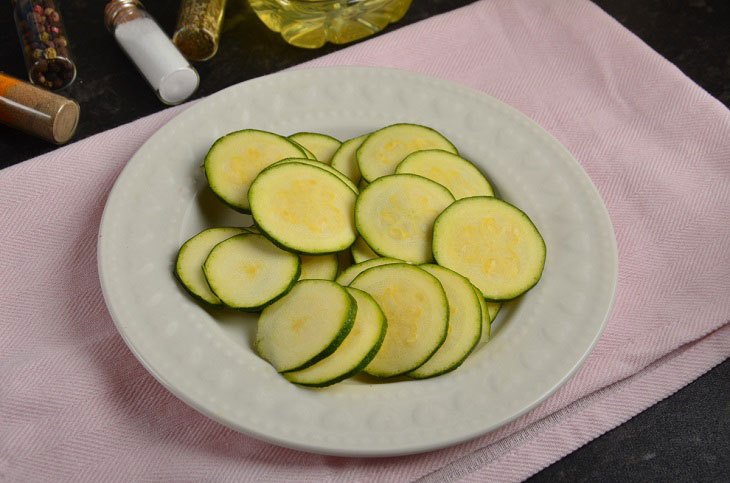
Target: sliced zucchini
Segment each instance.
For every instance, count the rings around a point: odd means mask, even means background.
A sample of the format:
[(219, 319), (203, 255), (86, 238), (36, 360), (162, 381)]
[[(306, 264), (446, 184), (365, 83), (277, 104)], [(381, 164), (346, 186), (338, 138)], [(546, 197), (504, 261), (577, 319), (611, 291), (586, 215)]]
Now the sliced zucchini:
[(295, 162), (306, 164), (320, 168), (334, 175), (349, 187), (354, 193), (359, 194), (359, 190), (355, 184), (347, 177), (329, 165), (316, 160), (301, 158), (288, 158), (273, 164), (281, 164)]
[(434, 219), (455, 200), (450, 192), (442, 185), (417, 175), (407, 174), (396, 174), (382, 177), (371, 183), (361, 193), (355, 206), (355, 222), (358, 232), (376, 254), (418, 264), (431, 262), (432, 258), (431, 244)]
[(252, 184), (249, 193), (252, 215), (257, 226), (278, 244), (290, 250), (306, 254), (317, 254), (332, 253), (346, 249), (354, 242), (357, 234), (354, 227), (354, 217), (353, 213), (356, 194), (333, 174), (317, 167), (297, 162), (290, 162), (269, 167), (260, 174)]
[(357, 151), (358, 166), (364, 179), (371, 182), (382, 176), (393, 174), (397, 166), (405, 157), (414, 152), (429, 149), (439, 149), (458, 154), (454, 145), (440, 133), (426, 126), (402, 123), (388, 126), (372, 133), (362, 144)]
[(192, 237), (183, 244), (178, 253), (175, 269), (175, 274), (187, 291), (196, 298), (212, 305), (222, 305), (221, 300), (211, 291), (203, 271), (203, 264), (215, 245), (231, 237), (245, 232), (244, 228), (226, 227), (207, 229)]
[(377, 266), (364, 271), (354, 279), (350, 286), (367, 292), (374, 298), (385, 314), (388, 326), (385, 338), (379, 351), (365, 369), (368, 374), (379, 377), (390, 377), (407, 373), (420, 366), (434, 354), (444, 341), (447, 333), (449, 314), (448, 303), (444, 290), (438, 280), (432, 275), (416, 266), (402, 263)]
[(312, 279), (334, 280), (338, 272), (338, 258), (337, 254), (328, 254), (326, 255), (301, 255), (301, 272), (299, 280)]
[(283, 374), (286, 379), (297, 384), (308, 386), (322, 387), (334, 384), (356, 374), (365, 368), (370, 361), (374, 358), (379, 349), (386, 334), (387, 324), (385, 317), (381, 309), (371, 296), (363, 291), (349, 287), (345, 288), (355, 300), (357, 304), (357, 311), (352, 329), (340, 345), (331, 355), (304, 369)]
[(482, 320), (482, 330), (480, 339), (479, 343), (484, 343), (488, 341), (490, 337), (491, 333), (491, 322), (492, 318), (490, 316), (489, 309), (487, 303), (478, 289), (472, 285), (473, 289), (479, 300), (481, 310)]
[(493, 302), (486, 302), (487, 308), (489, 314), (490, 322), (494, 321), (502, 306), (502, 304), (501, 303)]
[(341, 286), (333, 282), (324, 280), (305, 280), (296, 283), (288, 294), (265, 309), (261, 314), (258, 321), (255, 343), (255, 347), (260, 356), (269, 362), (279, 372), (297, 371), (310, 366), (332, 354), (340, 345), (352, 328), (357, 310), (357, 304), (354, 298)]
[(467, 197), (480, 196), (493, 196), (494, 192), (490, 184), (478, 169), (469, 161), (451, 152), (440, 150), (425, 150), (409, 154), (396, 168), (396, 173), (409, 173), (419, 175), (432, 180), (446, 187), (457, 200)]
[(350, 248), (339, 252), (337, 252), (338, 262), (338, 277), (344, 270), (353, 265), (353, 261)]
[(316, 161), (317, 159), (315, 155), (305, 147), (302, 145), (298, 143), (293, 139), (290, 136), (288, 139), (293, 143), (299, 147), (304, 153), (307, 159), (314, 160)]
[(357, 186), (359, 191), (361, 191), (366, 187), (367, 187), (369, 183), (365, 180), (361, 178)]
[(359, 263), (368, 260), (379, 257), (379, 255), (372, 251), (372, 250), (362, 238), (363, 237), (358, 237), (354, 243), (351, 248), (352, 256), (355, 263)]
[(491, 197), (473, 197), (456, 201), (435, 220), (433, 236), (433, 253), (438, 264), (451, 269), (467, 277), (482, 293), (488, 301), (504, 301), (513, 299), (523, 294), (535, 285), (542, 275), (546, 254), (545, 244), (538, 230), (525, 213), (507, 202)]
[(244, 233), (227, 239), (217, 244), (210, 252), (202, 266), (207, 281), (212, 291), (226, 306), (247, 311), (257, 311), (284, 295), (289, 291), (300, 275), (300, 260), (297, 255), (278, 248), (263, 235)]
[(358, 275), (366, 270), (377, 266), (398, 263), (403, 263), (403, 261), (397, 259), (382, 257), (380, 257), (355, 264), (342, 271), (335, 281), (341, 285), (348, 286)]
[(241, 212), (249, 213), (248, 190), (255, 177), (266, 167), (281, 159), (295, 157), (300, 157), (305, 154), (299, 147), (286, 138), (270, 132), (250, 129), (230, 133), (220, 138), (212, 145), (205, 158), (204, 169), (209, 185), (217, 197), (234, 209)]
[(304, 132), (299, 132), (288, 137), (293, 140), (314, 155), (315, 159), (329, 165), (334, 154), (340, 147), (342, 143), (338, 140), (331, 136), (318, 133)]
[(437, 278), (445, 291), (449, 309), (449, 321), (446, 339), (437, 351), (423, 364), (406, 375), (418, 379), (433, 377), (454, 370), (463, 362), (479, 341), (482, 333), (482, 312), (480, 304), (481, 297), (470, 282), (464, 277), (446, 268), (437, 265), (427, 264), (419, 267)]
[(367, 134), (345, 141), (332, 156), (331, 166), (345, 175), (355, 183), (360, 182), (361, 176), (357, 162), (356, 152), (362, 143), (368, 136)]

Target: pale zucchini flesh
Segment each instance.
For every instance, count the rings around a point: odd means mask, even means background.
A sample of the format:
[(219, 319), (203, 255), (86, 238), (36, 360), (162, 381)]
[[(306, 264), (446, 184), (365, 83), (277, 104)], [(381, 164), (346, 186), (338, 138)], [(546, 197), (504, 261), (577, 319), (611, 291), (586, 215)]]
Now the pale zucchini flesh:
[(371, 183), (362, 191), (355, 206), (355, 224), (360, 235), (374, 252), (382, 256), (400, 259), (408, 262), (420, 264), (432, 261), (432, 241), (434, 220), (455, 200), (450, 192), (442, 185), (417, 175), (407, 174), (396, 174), (382, 177)]
[(228, 238), (217, 244), (210, 252), (203, 265), (203, 269), (207, 281), (214, 294), (228, 307), (249, 311), (259, 310), (287, 293), (300, 275), (300, 260), (297, 255), (278, 248), (265, 237), (257, 234), (245, 233)]
[(480, 297), (471, 283), (464, 277), (448, 269), (437, 265), (427, 264), (419, 267), (437, 278), (445, 291), (449, 309), (449, 319), (447, 334), (443, 343), (435, 353), (423, 364), (407, 374), (409, 377), (422, 379), (437, 376), (454, 370), (464, 361), (479, 341), (482, 333), (482, 312), (480, 302)]
[(347, 177), (329, 165), (317, 160), (301, 158), (289, 158), (281, 160), (274, 164), (292, 163), (292, 162), (310, 165), (320, 168), (334, 175), (349, 187), (354, 193), (359, 194), (359, 188)]
[(190, 294), (196, 298), (212, 305), (222, 305), (221, 300), (211, 291), (203, 271), (203, 264), (213, 248), (219, 243), (233, 236), (244, 233), (245, 228), (228, 227), (209, 228), (192, 237), (183, 244), (178, 253), (175, 269), (176, 276)]
[(298, 146), (302, 151), (307, 159), (314, 160), (316, 161), (317, 159), (315, 155), (305, 147), (302, 145), (298, 143), (293, 139), (290, 136), (288, 139), (294, 144)]
[(372, 250), (362, 238), (363, 237), (358, 237), (354, 243), (351, 248), (352, 256), (355, 263), (359, 263), (368, 260), (379, 257), (379, 255)]
[(284, 377), (290, 381), (301, 385), (322, 387), (334, 384), (354, 375), (364, 369), (377, 353), (386, 334), (387, 324), (384, 314), (372, 297), (363, 291), (348, 287), (347, 290), (357, 303), (357, 310), (352, 329), (339, 346), (331, 355), (304, 369), (285, 373)]
[(326, 255), (301, 255), (301, 272), (299, 280), (313, 279), (334, 280), (337, 275), (339, 262), (337, 254), (328, 254)]
[(356, 154), (357, 150), (368, 136), (370, 134), (366, 134), (346, 141), (342, 144), (334, 154), (331, 161), (331, 166), (341, 172), (355, 183), (359, 183), (361, 179), (361, 175), (358, 167)]
[(433, 129), (422, 125), (402, 123), (388, 126), (372, 133), (362, 144), (357, 151), (358, 166), (363, 178), (369, 182), (373, 182), (377, 178), (394, 173), (397, 166), (405, 157), (414, 152), (429, 149), (439, 149), (451, 152), (457, 153), (455, 146), (445, 137)]
[(341, 285), (325, 280), (305, 280), (297, 282), (288, 294), (264, 309), (259, 318), (256, 335), (255, 347), (260, 356), (269, 362), (279, 372), (297, 371), (313, 365), (335, 352), (352, 328), (357, 310), (357, 302)]
[(299, 157), (304, 155), (303, 151), (296, 145), (284, 137), (270, 132), (249, 129), (230, 133), (218, 139), (211, 147), (206, 156), (204, 164), (204, 171), (210, 187), (217, 197), (234, 209), (245, 213), (249, 213), (248, 191), (252, 182), (261, 171), (275, 162), (284, 158)]
[(432, 275), (416, 266), (402, 263), (377, 266), (364, 271), (353, 280), (351, 286), (369, 293), (383, 310), (388, 324), (388, 329), (381, 347), (377, 354), (364, 370), (369, 374), (378, 377), (391, 377), (408, 373), (422, 364), (432, 356), (445, 340), (448, 326), (449, 313), (448, 304), (444, 290), (438, 280)]
[(358, 275), (366, 270), (377, 266), (404, 262), (401, 260), (384, 257), (379, 257), (362, 262), (350, 266), (341, 272), (336, 279), (336, 282), (344, 286), (348, 286)]
[(456, 154), (441, 150), (423, 150), (408, 155), (396, 168), (396, 173), (407, 173), (419, 175), (432, 180), (446, 187), (457, 200), (468, 197), (479, 196), (493, 196), (494, 192), (490, 184), (481, 172), (469, 161)]
[(439, 216), (434, 224), (433, 247), (434, 256), (439, 265), (449, 268), (467, 277), (482, 293), (487, 300), (496, 302), (510, 300), (522, 295), (536, 284), (542, 275), (546, 254), (545, 244), (538, 230), (525, 213), (507, 202), (491, 197), (473, 197), (456, 201)]
[(278, 164), (265, 169), (251, 185), (250, 196), (252, 215), (257, 226), (278, 244), (290, 250), (305, 254), (319, 254), (332, 253), (349, 248), (357, 236), (354, 224), (354, 205), (356, 198), (355, 193), (333, 174), (314, 166), (297, 162)]
[(302, 146), (312, 154), (316, 160), (330, 165), (330, 163), (334, 154), (340, 147), (342, 143), (334, 137), (324, 134), (308, 132), (299, 132), (288, 137)]

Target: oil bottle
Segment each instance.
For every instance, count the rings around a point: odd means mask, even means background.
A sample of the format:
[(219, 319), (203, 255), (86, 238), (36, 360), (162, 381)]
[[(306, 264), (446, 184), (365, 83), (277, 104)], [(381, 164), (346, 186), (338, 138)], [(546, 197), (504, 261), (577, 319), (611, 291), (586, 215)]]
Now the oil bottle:
[(412, 0), (248, 0), (253, 10), (269, 29), (280, 33), (286, 42), (299, 47), (308, 48), (319, 48), (327, 42), (338, 44), (348, 43), (373, 34), (383, 29), (390, 23), (400, 20), (409, 8)]

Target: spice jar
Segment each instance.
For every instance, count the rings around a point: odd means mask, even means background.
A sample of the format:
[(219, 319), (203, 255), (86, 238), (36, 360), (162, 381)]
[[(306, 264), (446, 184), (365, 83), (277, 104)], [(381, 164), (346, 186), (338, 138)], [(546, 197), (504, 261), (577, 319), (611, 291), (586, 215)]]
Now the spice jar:
[(80, 109), (76, 102), (23, 81), (0, 73), (0, 122), (9, 126), (54, 143), (62, 144), (68, 141), (73, 135), (78, 124)]
[(207, 60), (214, 56), (218, 49), (220, 33), (226, 0), (182, 0), (176, 28), (172, 38), (179, 51), (188, 59), (194, 61), (202, 61)]
[(171, 105), (177, 104), (185, 100), (197, 89), (199, 82), (198, 73), (188, 62), (138, 0), (112, 0), (105, 6), (104, 18), (107, 29), (112, 33), (120, 46), (152, 87), (162, 102)]
[(69, 86), (74, 80), (76, 76), (76, 67), (69, 50), (68, 39), (59, 10), (54, 0), (13, 0), (14, 18), (22, 47), (30, 81), (37, 85), (54, 90), (62, 89)]

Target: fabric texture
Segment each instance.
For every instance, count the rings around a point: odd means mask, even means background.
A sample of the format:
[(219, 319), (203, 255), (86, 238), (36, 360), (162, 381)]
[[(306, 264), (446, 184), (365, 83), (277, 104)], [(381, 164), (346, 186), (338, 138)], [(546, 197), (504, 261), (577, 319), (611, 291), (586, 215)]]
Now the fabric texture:
[(247, 480), (266, 481), (511, 481), (522, 480), (669, 395), (730, 356), (730, 223), (730, 112), (596, 6), (585, 0), (484, 0), (342, 50), (302, 66), (353, 65), (396, 67), (447, 79), (478, 89), (516, 107), (554, 135), (581, 163), (605, 201), (614, 226), (619, 253), (619, 278), (614, 308), (606, 330), (582, 368), (561, 389), (534, 410), (498, 430), (471, 441), (437, 451), (404, 457), (363, 459), (316, 455), (273, 446), (229, 429), (197, 413), (162, 387), (135, 359), (116, 330), (102, 297), (97, 274), (96, 238), (105, 201), (117, 175), (142, 143), (185, 106), (169, 109), (0, 171), (0, 479), (11, 481)]

